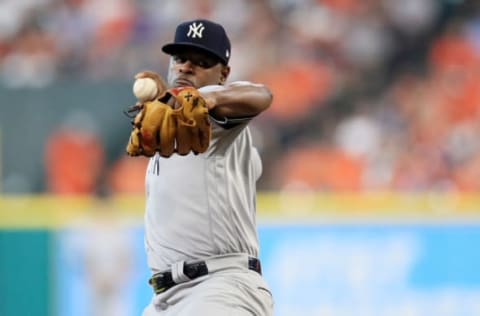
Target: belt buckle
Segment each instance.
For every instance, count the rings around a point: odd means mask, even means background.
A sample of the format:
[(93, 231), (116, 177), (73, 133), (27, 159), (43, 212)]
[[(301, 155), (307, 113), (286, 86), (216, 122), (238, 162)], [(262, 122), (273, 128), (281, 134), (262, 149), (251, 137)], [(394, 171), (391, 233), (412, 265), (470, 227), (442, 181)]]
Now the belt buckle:
[(149, 283), (152, 287), (155, 294), (159, 294), (164, 292), (169, 289), (172, 285), (161, 285), (157, 284), (162, 282), (157, 282), (157, 280), (161, 280), (164, 276), (163, 272), (158, 274), (156, 274), (149, 279)]

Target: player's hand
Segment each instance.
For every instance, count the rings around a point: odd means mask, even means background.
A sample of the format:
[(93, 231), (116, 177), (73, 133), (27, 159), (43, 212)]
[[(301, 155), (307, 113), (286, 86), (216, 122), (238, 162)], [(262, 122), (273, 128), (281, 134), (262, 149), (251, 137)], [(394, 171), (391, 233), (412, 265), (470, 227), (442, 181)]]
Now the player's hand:
[(144, 71), (140, 72), (135, 75), (135, 79), (146, 78), (150, 78), (154, 80), (156, 82), (157, 86), (157, 90), (158, 92), (155, 98), (158, 98), (163, 92), (167, 90), (167, 86), (163, 79), (160, 76), (160, 75), (152, 71)]

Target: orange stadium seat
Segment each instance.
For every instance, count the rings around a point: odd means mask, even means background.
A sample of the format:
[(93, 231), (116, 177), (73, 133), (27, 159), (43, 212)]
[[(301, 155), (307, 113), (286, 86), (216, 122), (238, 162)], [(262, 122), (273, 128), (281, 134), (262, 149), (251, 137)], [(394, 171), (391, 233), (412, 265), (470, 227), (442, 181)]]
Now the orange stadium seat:
[(52, 133), (47, 142), (45, 152), (45, 167), (47, 188), (49, 192), (57, 194), (94, 194), (98, 188), (98, 183), (104, 162), (104, 149), (97, 136), (87, 132), (81, 132), (62, 129)]

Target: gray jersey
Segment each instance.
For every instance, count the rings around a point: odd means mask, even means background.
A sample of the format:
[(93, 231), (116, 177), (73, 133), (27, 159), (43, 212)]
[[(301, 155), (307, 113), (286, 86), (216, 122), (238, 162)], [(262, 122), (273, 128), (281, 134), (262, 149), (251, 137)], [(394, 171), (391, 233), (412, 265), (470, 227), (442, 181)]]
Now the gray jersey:
[(253, 256), (258, 256), (258, 241), (256, 229), (255, 202), (256, 182), (262, 171), (262, 164), (257, 151), (253, 145), (247, 121), (228, 129), (219, 122), (212, 122), (212, 137), (209, 149), (205, 153), (197, 155), (191, 154), (184, 156), (174, 155), (169, 158), (163, 158), (157, 154), (151, 158), (147, 169), (146, 188), (145, 241), (148, 264), (153, 273), (169, 268), (173, 262), (194, 260), (220, 254), (243, 252)]

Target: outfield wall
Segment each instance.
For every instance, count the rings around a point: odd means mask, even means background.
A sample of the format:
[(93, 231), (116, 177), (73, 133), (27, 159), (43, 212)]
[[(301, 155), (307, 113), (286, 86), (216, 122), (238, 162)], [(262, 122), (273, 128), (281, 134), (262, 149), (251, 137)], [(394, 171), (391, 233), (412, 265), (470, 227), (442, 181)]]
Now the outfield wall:
[[(276, 315), (383, 315), (436, 315), (467, 316), (480, 314), (480, 214), (479, 196), (472, 195), (397, 195), (388, 193), (365, 195), (294, 195), (262, 194), (258, 202), (261, 255), (264, 273), (275, 297)], [(106, 315), (139, 315), (152, 294), (146, 283), (148, 273), (143, 252), (142, 197), (116, 197), (105, 201), (86, 198), (55, 198), (47, 196), (33, 197), (2, 197), (0, 201), (0, 316), (31, 315), (73, 316), (101, 314)]]

